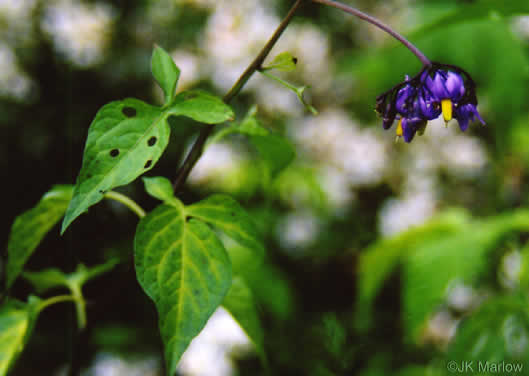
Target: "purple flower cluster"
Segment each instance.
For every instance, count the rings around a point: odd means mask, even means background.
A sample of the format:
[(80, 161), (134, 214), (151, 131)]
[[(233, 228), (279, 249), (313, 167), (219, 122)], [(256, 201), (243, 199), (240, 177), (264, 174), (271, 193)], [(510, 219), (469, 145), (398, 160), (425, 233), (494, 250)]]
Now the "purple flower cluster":
[(407, 75), (405, 81), (379, 96), (377, 100), (376, 112), (383, 118), (383, 129), (389, 129), (396, 119), (398, 123), (396, 133), (398, 137), (402, 136), (406, 142), (411, 142), (417, 132), (420, 136), (424, 132), (428, 120), (433, 120), (442, 114), (446, 123), (453, 118), (457, 119), (462, 132), (466, 130), (470, 121), (477, 119), (483, 124), (485, 123), (477, 111), (477, 100), (475, 92), (475, 85), (468, 73), (455, 66), (436, 63), (432, 63), (432, 65), (426, 66), (418, 75), (411, 79)]

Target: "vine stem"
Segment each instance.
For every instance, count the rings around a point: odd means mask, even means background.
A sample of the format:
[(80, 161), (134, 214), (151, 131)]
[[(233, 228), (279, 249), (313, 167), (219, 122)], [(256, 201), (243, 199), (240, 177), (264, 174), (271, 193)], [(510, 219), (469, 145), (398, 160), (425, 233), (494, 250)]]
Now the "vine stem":
[(126, 206), (131, 210), (140, 218), (144, 217), (146, 214), (145, 210), (144, 210), (134, 201), (127, 196), (117, 192), (113, 191), (109, 191), (104, 194), (105, 198), (114, 200), (119, 202), (125, 205)]
[(311, 0), (312, 2), (317, 3), (328, 6), (338, 9), (355, 16), (372, 24), (386, 32), (396, 39), (409, 49), (421, 62), (425, 66), (429, 66), (433, 63), (415, 46), (403, 36), (394, 30), (390, 27), (379, 20), (371, 16), (345, 4), (332, 0)]
[[(296, 0), (288, 13), (258, 55), (242, 74), (236, 82), (223, 98), (224, 103), (228, 103), (237, 95), (252, 76), (260, 67), (280, 37), (291, 21), (297, 11), (305, 0)], [(179, 170), (173, 185), (175, 193), (179, 191), (189, 175), (192, 169), (200, 157), (207, 139), (213, 130), (215, 125), (210, 125), (203, 128)]]

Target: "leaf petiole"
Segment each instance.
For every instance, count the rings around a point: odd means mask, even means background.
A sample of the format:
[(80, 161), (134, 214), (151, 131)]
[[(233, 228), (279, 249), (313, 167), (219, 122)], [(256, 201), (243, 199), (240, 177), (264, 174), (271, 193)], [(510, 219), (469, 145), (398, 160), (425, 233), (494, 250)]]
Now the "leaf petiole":
[(137, 203), (127, 196), (115, 191), (109, 191), (104, 194), (104, 198), (105, 198), (117, 201), (125, 205), (126, 206), (131, 210), (140, 218), (144, 217), (146, 214), (145, 210), (138, 205)]
[(75, 302), (79, 300), (79, 298), (72, 295), (59, 295), (47, 299), (40, 302), (36, 308), (36, 311), (39, 312), (52, 305), (63, 302), (67, 302), (70, 301)]
[(292, 91), (297, 95), (300, 101), (304, 106), (308, 110), (314, 115), (318, 115), (318, 111), (311, 105), (306, 102), (303, 95), (305, 90), (308, 88), (307, 86), (297, 87), (282, 79), (263, 70), (259, 70), (260, 73), (266, 77), (276, 81), (283, 86)]

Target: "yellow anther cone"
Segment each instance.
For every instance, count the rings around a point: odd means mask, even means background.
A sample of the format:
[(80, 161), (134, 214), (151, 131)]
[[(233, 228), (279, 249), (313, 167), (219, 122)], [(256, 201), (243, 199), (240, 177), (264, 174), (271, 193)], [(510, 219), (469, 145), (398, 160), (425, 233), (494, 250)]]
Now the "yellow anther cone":
[(441, 105), (443, 117), (446, 123), (452, 119), (452, 103), (450, 99), (444, 99), (441, 101)]
[(403, 135), (402, 123), (402, 119), (403, 118), (399, 119), (396, 130), (396, 135), (399, 137)]

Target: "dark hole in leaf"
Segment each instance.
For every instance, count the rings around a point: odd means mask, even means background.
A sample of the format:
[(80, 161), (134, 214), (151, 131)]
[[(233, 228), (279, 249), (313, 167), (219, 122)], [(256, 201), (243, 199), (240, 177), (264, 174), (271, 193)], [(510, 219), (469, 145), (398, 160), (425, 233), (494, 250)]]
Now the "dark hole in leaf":
[(100, 193), (104, 195), (104, 194), (107, 192), (103, 190), (99, 190), (99, 194)]
[(157, 141), (157, 138), (153, 136), (154, 137), (149, 138), (148, 142), (147, 143), (149, 147), (154, 146)]
[(125, 107), (122, 109), (122, 113), (127, 117), (132, 117), (136, 116), (136, 109), (135, 109), (132, 107)]
[(117, 157), (119, 155), (120, 151), (117, 149), (112, 149), (110, 152), (110, 156), (113, 157)]
[(293, 58), (293, 63), (296, 64), (297, 64), (298, 60), (298, 58), (294, 57)]
[(149, 160), (145, 163), (144, 168), (149, 168), (151, 166), (152, 162), (152, 160)]

